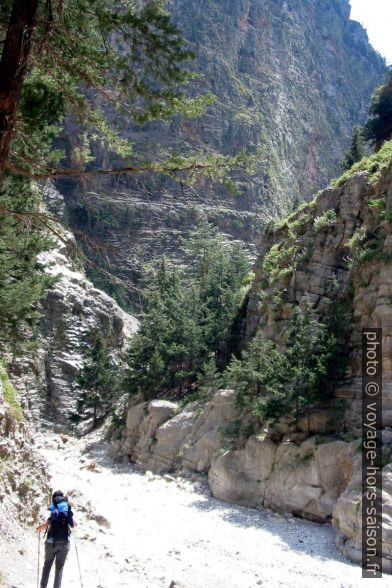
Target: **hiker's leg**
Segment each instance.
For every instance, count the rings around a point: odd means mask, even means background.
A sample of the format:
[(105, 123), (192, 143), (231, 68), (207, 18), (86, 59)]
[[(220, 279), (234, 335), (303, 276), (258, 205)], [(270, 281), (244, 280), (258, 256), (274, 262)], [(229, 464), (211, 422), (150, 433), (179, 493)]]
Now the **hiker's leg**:
[(50, 572), (55, 556), (55, 547), (53, 543), (45, 542), (45, 559), (43, 569), (42, 571), (41, 584), (40, 583), (41, 588), (46, 588), (48, 583)]
[(69, 541), (64, 543), (56, 543), (56, 549), (55, 574), (55, 578), (53, 588), (61, 588), (61, 583), (63, 570), (66, 558), (70, 549), (70, 545)]

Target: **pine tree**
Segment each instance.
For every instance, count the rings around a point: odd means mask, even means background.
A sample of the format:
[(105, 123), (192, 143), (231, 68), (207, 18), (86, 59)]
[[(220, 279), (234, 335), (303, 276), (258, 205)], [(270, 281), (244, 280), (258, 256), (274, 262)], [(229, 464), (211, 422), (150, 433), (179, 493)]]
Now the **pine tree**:
[(167, 260), (162, 260), (155, 276), (146, 294), (146, 303), (140, 328), (129, 351), (128, 358), (130, 369), (128, 383), (130, 394), (141, 393), (148, 399), (175, 389), (179, 394), (195, 376), (199, 366), (198, 362), (201, 354), (201, 331), (197, 323), (198, 309), (192, 288), (184, 288), (182, 271), (167, 265)]
[(308, 299), (304, 299), (301, 306), (295, 309), (291, 320), (287, 348), (285, 355), (287, 370), (286, 380), (287, 384), (287, 393), (291, 407), (293, 408), (296, 421), (305, 409), (309, 418), (309, 410), (311, 405), (322, 396), (321, 386), (323, 377), (327, 375), (327, 368), (335, 343), (335, 337), (328, 332), (324, 323), (320, 321)]
[[(32, 74), (46, 78), (55, 90), (64, 97), (62, 112), (73, 111), (79, 117), (76, 128), (80, 129), (79, 163), (89, 162), (89, 143), (103, 140), (109, 148), (124, 156), (130, 155), (131, 149), (104, 120), (99, 109), (95, 107), (86, 88), (92, 88), (120, 112), (140, 122), (160, 118), (167, 118), (176, 113), (197, 115), (210, 99), (188, 99), (183, 88), (192, 75), (183, 65), (192, 60), (193, 54), (185, 49), (181, 34), (164, 11), (161, 2), (154, 0), (144, 3), (138, 8), (134, 0), (122, 0), (113, 4), (110, 0), (70, 0), (66, 2), (40, 1), (25, 2), (15, 0), (1, 4), (1, 28), (5, 37), (0, 62), (0, 178), (8, 165), (26, 172), (32, 170), (32, 160), (23, 157), (12, 149), (11, 141), (25, 81)], [(23, 119), (18, 119), (19, 132), (23, 132)]]
[(192, 260), (190, 271), (198, 287), (203, 316), (203, 325), (204, 339), (209, 350), (214, 353), (216, 358), (227, 340), (235, 314), (243, 299), (249, 276), (249, 262), (241, 244), (237, 242), (229, 243), (214, 227), (203, 221), (199, 226), (190, 236), (184, 247)]
[(237, 390), (237, 400), (240, 406), (248, 407), (254, 415), (261, 419), (276, 418), (285, 415), (293, 415), (296, 420), (305, 413), (309, 416), (311, 406), (321, 400), (330, 400), (330, 388), (326, 386), (329, 379), (329, 369), (333, 370), (332, 358), (336, 352), (336, 337), (318, 317), (309, 300), (304, 299), (299, 307), (294, 310), (291, 320), (285, 351), (279, 351), (273, 342), (265, 338), (262, 331), (258, 332), (240, 358), (234, 358), (228, 367), (224, 376), (227, 382)]
[(94, 337), (94, 341), (86, 356), (83, 368), (78, 379), (78, 383), (82, 390), (77, 405), (78, 413), (72, 418), (77, 423), (81, 418), (91, 414), (94, 428), (101, 419), (107, 415), (114, 401), (119, 390), (120, 382), (120, 376), (111, 356), (109, 344), (100, 333), (96, 333)]
[(224, 375), (224, 380), (237, 391), (237, 401), (240, 406), (250, 406), (254, 415), (260, 417), (271, 417), (276, 416), (276, 405), (280, 415), (287, 409), (284, 373), (286, 369), (283, 354), (279, 352), (273, 342), (266, 339), (260, 329), (251, 341), (247, 349), (243, 351), (241, 358), (233, 358)]
[[(48, 247), (47, 230), (56, 233), (55, 220), (43, 213), (35, 181), (64, 176), (142, 172), (165, 173), (171, 177), (181, 176), (192, 183), (200, 173), (212, 178), (223, 179), (236, 161), (244, 161), (244, 156), (226, 157), (218, 153), (168, 153), (166, 160), (141, 163), (133, 153), (132, 145), (124, 139), (118, 129), (127, 121), (142, 124), (152, 120), (167, 120), (175, 114), (190, 117), (199, 116), (212, 100), (211, 96), (191, 97), (186, 85), (194, 76), (188, 65), (194, 54), (186, 48), (181, 34), (165, 11), (161, 0), (148, 0), (144, 2), (100, 0), (42, 0), (27, 2), (8, 0), (0, 3), (0, 191), (0, 255), (3, 263), (0, 272), (0, 319), (0, 339), (14, 325), (23, 321), (31, 322), (34, 304), (41, 298), (48, 283), (37, 265), (37, 255)], [(114, 155), (118, 166), (114, 169), (97, 170), (94, 157), (98, 145)], [(59, 138), (66, 114), (72, 127), (74, 148), (66, 157)], [(104, 107), (117, 114), (110, 119), (119, 123), (117, 127), (107, 121), (103, 113)]]
[(210, 400), (215, 392), (221, 388), (223, 384), (222, 373), (218, 370), (215, 358), (216, 357), (212, 356), (205, 362), (197, 376), (196, 389), (197, 398), (204, 400)]
[(352, 166), (363, 158), (365, 153), (364, 150), (364, 142), (363, 133), (362, 129), (356, 127), (354, 132), (350, 147), (348, 151), (342, 164), (343, 171), (349, 170)]
[[(199, 116), (214, 100), (211, 95), (191, 97), (186, 84), (197, 75), (187, 67), (195, 55), (186, 48), (181, 34), (165, 11), (161, 0), (148, 0), (144, 2), (100, 0), (36, 1), (27, 3), (20, 0), (2, 3), (0, 10), (0, 31), (5, 38), (0, 61), (0, 185), (6, 169), (14, 173), (38, 180), (50, 178), (131, 173), (163, 173), (192, 183), (200, 175), (219, 181), (229, 181), (228, 175), (234, 165), (248, 166), (252, 159), (241, 153), (235, 156), (225, 156), (212, 150), (204, 152), (171, 153), (164, 159), (140, 163), (130, 143), (118, 131), (131, 121), (141, 124), (154, 120), (168, 120), (174, 115), (189, 117)], [(26, 119), (21, 105), (24, 88), (31, 79), (63, 99), (57, 102), (58, 119), (67, 114), (73, 129), (73, 152), (68, 154), (67, 165), (60, 166), (50, 157), (37, 157), (36, 138), (25, 130)], [(116, 155), (117, 166), (111, 169), (97, 169), (94, 165), (97, 144)], [(40, 105), (38, 116), (42, 116), (46, 93), (37, 91), (34, 98)], [(105, 102), (107, 109), (116, 113), (114, 125), (105, 119), (102, 106)], [(37, 116), (32, 108), (29, 116)]]

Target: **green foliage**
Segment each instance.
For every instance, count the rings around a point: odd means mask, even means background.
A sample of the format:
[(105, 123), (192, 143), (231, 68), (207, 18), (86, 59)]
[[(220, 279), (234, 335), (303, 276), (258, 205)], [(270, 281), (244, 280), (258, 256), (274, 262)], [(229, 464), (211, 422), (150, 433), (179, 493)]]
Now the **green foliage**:
[(373, 98), (369, 113), (370, 115), (364, 129), (364, 136), (367, 141), (371, 141), (377, 150), (378, 150), (385, 141), (389, 141), (392, 137), (392, 72), (389, 72), (389, 76), (386, 84), (378, 88)]
[(274, 230), (281, 230), (285, 228), (290, 228), (295, 231), (295, 226), (302, 228), (305, 223), (312, 218), (312, 213), (315, 209), (317, 204), (317, 198), (312, 199), (314, 200), (308, 202), (304, 202), (296, 208), (285, 218), (275, 223), (274, 224)]
[(222, 445), (223, 449), (229, 450), (233, 450), (240, 447), (242, 443), (246, 441), (249, 437), (255, 433), (255, 423), (251, 421), (249, 422), (245, 422), (239, 419), (225, 425), (221, 428), (220, 432), (222, 439)]
[(390, 209), (384, 211), (382, 214), (382, 219), (391, 222), (392, 220), (392, 208), (388, 208)]
[(81, 388), (81, 392), (78, 399), (77, 409), (77, 413), (72, 415), (71, 419), (74, 423), (78, 423), (83, 418), (92, 417), (94, 427), (108, 414), (117, 398), (121, 388), (121, 380), (119, 368), (114, 362), (110, 352), (110, 346), (108, 341), (98, 332), (94, 334), (93, 344), (87, 352), (83, 368), (78, 379), (78, 384)]
[(391, 221), (392, 219), (392, 208), (387, 209), (387, 205), (385, 197), (381, 197), (383, 198), (373, 199), (369, 201), (369, 206), (371, 210), (377, 214), (380, 220), (384, 220)]
[(361, 250), (364, 243), (367, 239), (367, 231), (366, 227), (362, 226), (356, 229), (351, 237), (344, 245), (350, 250), (352, 257), (353, 261), (358, 261)]
[[(349, 240), (345, 244), (350, 251), (351, 256), (350, 263), (355, 264), (369, 263), (374, 261), (378, 261), (389, 264), (392, 260), (392, 255), (384, 251), (384, 238), (380, 237), (377, 231), (362, 226), (357, 229)], [(387, 214), (390, 210), (385, 210), (385, 200), (382, 198), (368, 202), (372, 209), (376, 212), (380, 219), (388, 220)], [(375, 204), (371, 205), (372, 201)]]
[[(194, 183), (196, 176), (203, 175), (226, 184), (229, 189), (235, 189), (228, 173), (234, 167), (251, 165), (248, 157), (241, 153), (236, 156), (223, 156), (212, 149), (202, 153), (170, 153), (149, 162), (140, 162), (133, 151), (133, 146), (121, 135), (121, 129), (129, 125), (130, 120), (139, 125), (156, 120), (168, 120), (175, 115), (190, 117), (200, 116), (215, 100), (211, 94), (196, 96), (188, 88), (188, 82), (201, 76), (188, 68), (195, 55), (185, 47), (183, 37), (160, 1), (150, 0), (143, 2), (124, 0), (114, 3), (103, 0), (70, 0), (53, 5), (47, 2), (39, 2), (37, 25), (34, 34), (27, 75), (19, 108), (17, 129), (12, 144), (10, 164), (32, 175), (42, 172), (51, 174), (65, 154), (61, 150), (52, 148), (53, 139), (58, 135), (63, 118), (66, 114), (73, 132), (71, 141), (67, 143), (67, 159), (73, 168), (82, 170), (95, 161), (97, 152), (101, 150), (117, 155), (118, 169), (125, 167), (166, 174), (173, 178), (182, 171), (181, 179)], [(11, 10), (11, 2), (2, 8), (0, 31), (4, 37)], [(113, 116), (105, 117), (103, 103)]]
[[(266, 339), (260, 330), (249, 344), (248, 349), (243, 352), (241, 359), (233, 358), (224, 375), (224, 379), (228, 385), (234, 386), (237, 391), (237, 399), (239, 406), (250, 406), (253, 413), (258, 417), (263, 409), (261, 405), (261, 395), (266, 400), (269, 398), (284, 398), (284, 380), (283, 376), (284, 368), (284, 355), (278, 351), (272, 341)], [(270, 409), (273, 401), (271, 400)]]
[(271, 287), (279, 279), (292, 274), (294, 268), (295, 260), (299, 247), (296, 237), (291, 234), (291, 240), (282, 241), (271, 246), (264, 259), (263, 264), (263, 270), (265, 278), (265, 287)]
[(386, 203), (385, 198), (380, 198), (378, 199), (373, 199), (369, 201), (369, 207), (373, 210), (379, 213), (380, 213), (385, 210), (386, 206)]
[(365, 154), (364, 149), (364, 142), (363, 131), (358, 127), (354, 129), (354, 133), (350, 147), (342, 163), (342, 167), (343, 171), (347, 171), (356, 163), (362, 160)]
[(360, 253), (358, 257), (358, 263), (369, 263), (375, 261), (379, 261), (388, 264), (392, 262), (392, 254), (383, 251), (383, 243), (373, 239), (374, 240), (369, 241), (367, 245)]
[(160, 264), (145, 295), (145, 303), (140, 330), (134, 338), (128, 355), (129, 373), (127, 384), (131, 394), (141, 393), (147, 399), (170, 393), (180, 396), (199, 387), (202, 394), (208, 394), (218, 378), (214, 364), (228, 337), (234, 317), (245, 295), (249, 276), (249, 263), (241, 246), (237, 243), (227, 243), (215, 229), (205, 223), (192, 233), (184, 246), (191, 264), (187, 272), (171, 266), (163, 259)]
[(369, 176), (369, 181), (371, 185), (375, 184), (381, 177), (382, 172), (390, 167), (392, 160), (392, 141), (388, 141), (383, 144), (380, 150), (368, 157), (363, 158), (362, 160), (355, 164), (339, 178), (332, 181), (332, 186), (343, 186), (347, 180), (355, 174), (359, 172), (367, 172)]
[(207, 401), (210, 400), (216, 391), (220, 389), (222, 385), (222, 375), (217, 367), (215, 358), (213, 353), (213, 355), (203, 366), (201, 370), (197, 375), (196, 388), (197, 400)]
[(24, 416), (22, 408), (20, 402), (18, 393), (15, 389), (10, 382), (6, 371), (0, 362), (0, 378), (3, 390), (4, 400), (10, 405), (11, 409), (11, 415), (15, 420), (20, 421), (24, 421)]
[(0, 194), (0, 341), (5, 341), (17, 337), (23, 326), (34, 327), (39, 315), (36, 309), (36, 303), (42, 298), (45, 289), (55, 281), (43, 273), (37, 261), (37, 255), (41, 252), (50, 248), (51, 242), (38, 224), (34, 223), (35, 215), (39, 209), (40, 195), (38, 189), (29, 180), (7, 176)]
[(258, 332), (242, 355), (241, 359), (233, 358), (224, 375), (226, 382), (237, 390), (237, 400), (240, 406), (247, 407), (255, 417), (262, 419), (276, 419), (283, 415), (293, 415), (297, 418), (318, 401), (331, 398), (334, 386), (343, 379), (348, 357), (346, 344), (339, 339), (339, 320), (342, 321), (342, 315), (336, 320), (336, 305), (332, 302), (325, 323), (321, 322), (309, 301), (305, 298), (301, 305), (295, 309), (291, 318), (286, 349), (280, 352), (271, 340), (266, 339), (261, 330)]
[(324, 230), (327, 230), (336, 224), (337, 220), (337, 215), (334, 209), (327, 210), (321, 215), (315, 218), (314, 223), (314, 227), (316, 232), (320, 232)]
[[(348, 383), (347, 368), (351, 351), (350, 343), (352, 331), (352, 310), (350, 297), (346, 296), (344, 300), (339, 300), (338, 296), (339, 290), (339, 282), (334, 274), (327, 283), (326, 295), (330, 301), (325, 312), (324, 321), (326, 328), (326, 333), (329, 338), (329, 342), (331, 346), (331, 351), (326, 361), (326, 369), (325, 376), (321, 378), (319, 385), (324, 391), (328, 397), (332, 398), (334, 395), (334, 391), (337, 386)], [(347, 408), (345, 400), (338, 401), (342, 412)]]
[(303, 234), (303, 233), (306, 228), (310, 223), (313, 217), (309, 214), (305, 213), (299, 216), (296, 220), (288, 224), (288, 228), (295, 234), (299, 235)]

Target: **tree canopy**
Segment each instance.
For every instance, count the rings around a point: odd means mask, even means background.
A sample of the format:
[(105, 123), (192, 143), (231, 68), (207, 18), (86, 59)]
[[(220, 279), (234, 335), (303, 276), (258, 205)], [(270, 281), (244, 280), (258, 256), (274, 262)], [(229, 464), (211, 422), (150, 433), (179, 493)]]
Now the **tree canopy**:
[(236, 242), (229, 243), (216, 230), (206, 223), (202, 223), (190, 236), (184, 246), (192, 261), (186, 272), (162, 259), (146, 292), (144, 309), (140, 328), (133, 340), (128, 355), (129, 370), (128, 387), (131, 394), (142, 394), (146, 399), (166, 394), (181, 395), (194, 391), (197, 384), (206, 385), (203, 375), (213, 379), (216, 361), (226, 342), (233, 320), (246, 292), (246, 286), (249, 281), (249, 263), (242, 247)]
[[(115, 118), (142, 124), (150, 120), (167, 119), (176, 114), (192, 117), (200, 115), (213, 99), (210, 95), (191, 97), (187, 92), (187, 84), (195, 75), (188, 66), (194, 55), (186, 48), (181, 34), (165, 11), (163, 1), (109, 0), (37, 0), (28, 3), (14, 0), (3, 2), (0, 11), (0, 30), (5, 37), (0, 62), (0, 178), (6, 170), (37, 179), (88, 174), (134, 173), (147, 171), (167, 173), (173, 175), (183, 172), (191, 178), (198, 174), (223, 178), (232, 164), (245, 161), (242, 153), (238, 158), (227, 158), (215, 152), (168, 154), (165, 161), (137, 161), (130, 144), (107, 119), (103, 113), (104, 108), (117, 112)], [(68, 117), (74, 148), (72, 154), (67, 154), (67, 165), (57, 166), (64, 154), (52, 150), (53, 136), (59, 132), (64, 115)], [(119, 164), (113, 169), (98, 169), (94, 164), (94, 147), (98, 144), (117, 155)], [(26, 132), (33, 126), (34, 133)]]
[(369, 113), (370, 115), (364, 129), (364, 135), (366, 140), (371, 142), (377, 151), (379, 150), (384, 142), (392, 138), (392, 71), (390, 71), (386, 84), (378, 88), (373, 98)]

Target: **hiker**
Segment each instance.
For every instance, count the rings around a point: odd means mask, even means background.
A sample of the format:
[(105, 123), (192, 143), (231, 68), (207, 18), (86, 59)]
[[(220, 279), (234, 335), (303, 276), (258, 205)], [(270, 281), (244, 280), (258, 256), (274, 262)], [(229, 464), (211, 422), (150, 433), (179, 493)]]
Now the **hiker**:
[(63, 569), (70, 547), (69, 539), (70, 535), (70, 528), (76, 526), (73, 520), (73, 514), (67, 499), (61, 491), (55, 491), (52, 497), (52, 503), (49, 509), (51, 514), (47, 521), (36, 528), (38, 532), (45, 530), (47, 531), (47, 538), (45, 544), (45, 559), (42, 574), (40, 588), (47, 588), (50, 572), (54, 560), (55, 562), (55, 576), (53, 588), (60, 588), (61, 584)]

